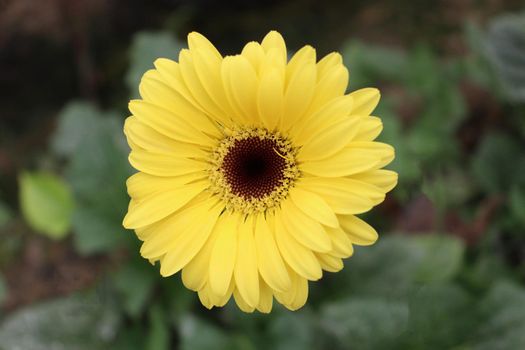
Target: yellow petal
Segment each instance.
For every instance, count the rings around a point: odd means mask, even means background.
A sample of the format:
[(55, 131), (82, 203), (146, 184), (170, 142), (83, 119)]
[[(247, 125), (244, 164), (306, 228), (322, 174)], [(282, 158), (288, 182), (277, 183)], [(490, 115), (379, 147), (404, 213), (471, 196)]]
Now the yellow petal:
[(234, 274), (236, 287), (243, 299), (252, 309), (259, 304), (259, 276), (257, 262), (257, 253), (256, 244), (254, 236), (254, 223), (252, 219), (248, 218), (246, 222), (241, 222), (239, 229), (239, 233), (237, 255), (237, 259), (235, 263)]
[(339, 53), (335, 52), (333, 52), (325, 56), (317, 63), (317, 67), (319, 80), (320, 80), (325, 77), (328, 71), (332, 68), (337, 66), (342, 65), (342, 57)]
[(348, 118), (349, 113), (352, 108), (354, 98), (349, 95), (345, 95), (332, 100), (316, 112), (302, 124), (291, 129), (290, 132), (295, 141), (300, 145), (304, 145), (311, 141), (320, 130), (343, 121)]
[(378, 235), (375, 229), (364, 221), (352, 215), (340, 215), (338, 217), (342, 228), (348, 235), (352, 243), (359, 245), (370, 245), (374, 243), (378, 239)]
[(257, 101), (256, 101), (259, 82), (255, 71), (247, 59), (240, 55), (228, 58), (231, 62), (227, 71), (223, 76), (225, 88), (230, 90), (230, 94), (233, 98), (234, 102), (243, 114), (245, 120), (253, 122), (258, 120)]
[(130, 176), (126, 182), (128, 193), (132, 198), (142, 199), (147, 196), (153, 193), (162, 191), (163, 192), (182, 187), (182, 186), (194, 181), (201, 179), (207, 176), (204, 172), (200, 173), (199, 172), (173, 177), (159, 177), (150, 175), (145, 173), (140, 172)]
[(349, 94), (354, 97), (355, 104), (352, 110), (352, 114), (367, 116), (371, 114), (379, 102), (380, 96), (379, 90), (375, 88), (362, 88), (364, 89), (357, 90)]
[(196, 255), (182, 270), (182, 280), (185, 286), (189, 289), (197, 291), (202, 289), (208, 280), (209, 272), (209, 265), (211, 253), (215, 244), (218, 234), (217, 230), (212, 230), (211, 234), (200, 251)]
[(228, 302), (232, 295), (234, 288), (234, 283), (230, 283), (230, 285), (227, 290), (227, 291), (224, 295), (218, 296), (214, 293), (210, 286), (208, 281), (202, 289), (198, 291), (199, 298), (201, 302), (206, 308), (210, 309), (215, 306), (222, 307)]
[(358, 131), (359, 118), (346, 118), (341, 121), (320, 130), (314, 135), (310, 141), (305, 144), (299, 151), (298, 156), (298, 160), (301, 162), (323, 159), (333, 155), (339, 151), (352, 140), (353, 137)]
[(169, 156), (164, 154), (158, 154), (145, 151), (133, 150), (129, 156), (129, 161), (134, 168), (138, 170), (152, 175), (161, 176), (176, 176), (183, 175), (195, 172), (200, 172), (205, 170), (209, 167), (205, 162), (186, 158)]
[(314, 63), (307, 63), (300, 67), (299, 67), (288, 83), (287, 86), (284, 97), (284, 113), (281, 122), (282, 130), (288, 130), (297, 123), (306, 111), (310, 104), (310, 102), (314, 93), (316, 80), (316, 67)]
[(271, 48), (265, 52), (265, 56), (260, 66), (259, 70), (261, 73), (267, 71), (272, 68), (276, 69), (282, 77), (282, 80), (285, 81), (286, 60), (282, 56), (277, 48)]
[(205, 287), (204, 287), (198, 291), (198, 296), (200, 301), (203, 306), (210, 310), (211, 309), (215, 306), (214, 305), (210, 297), (210, 291), (208, 286), (206, 284)]
[(232, 77), (234, 73), (232, 73), (236, 68), (234, 63), (235, 61), (232, 56), (228, 56), (223, 59), (221, 66), (221, 78), (226, 98), (223, 104), (227, 106), (228, 110), (230, 110), (233, 117), (236, 121), (238, 125), (239, 124), (249, 125), (252, 120), (249, 116), (245, 114), (238, 103), (233, 91), (232, 84)]
[(221, 307), (225, 305), (231, 298), (232, 295), (235, 288), (235, 284), (232, 278), (225, 294), (223, 295), (216, 295), (211, 287), (208, 282), (208, 284), (209, 292), (212, 303), (216, 306)]
[(298, 274), (310, 280), (319, 280), (322, 276), (322, 270), (315, 256), (311, 250), (300, 244), (295, 240), (284, 226), (280, 217), (276, 217), (275, 221), (276, 239), (279, 250), (287, 264)]
[(342, 65), (338, 65), (330, 69), (319, 81), (316, 86), (314, 96), (311, 103), (310, 110), (313, 111), (317, 110), (333, 99), (344, 95), (348, 85), (349, 74), (347, 68)]
[(194, 107), (203, 111), (204, 110), (197, 102), (193, 97), (190, 91), (184, 82), (180, 69), (179, 64), (172, 60), (164, 58), (160, 58), (154, 61), (154, 65), (158, 72), (163, 82), (167, 83), (166, 84), (177, 92)]
[(311, 218), (327, 226), (334, 227), (338, 227), (339, 225), (337, 218), (333, 211), (321, 197), (311, 192), (295, 187), (290, 190), (290, 197), (293, 203), (302, 211)]
[(361, 181), (371, 184), (380, 188), (385, 192), (389, 192), (391, 190), (396, 186), (398, 179), (398, 174), (394, 171), (382, 169), (378, 169), (353, 175), (352, 178)]
[(247, 59), (250, 63), (255, 71), (258, 72), (260, 71), (260, 67), (264, 59), (265, 53), (263, 49), (259, 43), (255, 42), (248, 42), (244, 47), (241, 53), (241, 55)]
[(363, 213), (369, 210), (375, 205), (384, 199), (384, 192), (379, 188), (373, 185), (353, 179), (345, 178), (328, 178), (306, 177), (298, 182), (298, 187), (312, 191), (320, 195), (336, 213), (351, 214)]
[(248, 302), (247, 303), (238, 289), (235, 289), (233, 293), (235, 301), (239, 308), (244, 312), (248, 313), (252, 313), (255, 309), (255, 307), (251, 306)]
[(277, 49), (282, 59), (286, 62), (287, 58), (287, 54), (286, 45), (284, 40), (280, 33), (276, 31), (270, 31), (263, 39), (261, 43), (262, 48), (268, 53), (271, 49)]
[(129, 228), (135, 228), (145, 226), (155, 222), (167, 216), (183, 206), (200, 193), (208, 186), (205, 182), (192, 184), (183, 187), (163, 192), (154, 193), (146, 197), (127, 213), (123, 223), (124, 227)]
[(375, 165), (375, 169), (383, 167), (389, 164), (395, 157), (395, 151), (393, 147), (385, 143), (377, 142), (352, 142), (347, 145), (347, 149), (353, 152), (358, 152), (364, 154), (372, 154), (381, 159), (379, 163)]
[(342, 259), (333, 256), (328, 254), (316, 253), (316, 257), (317, 257), (320, 263), (323, 270), (330, 272), (335, 272), (333, 273), (340, 271), (344, 267)]
[(193, 51), (199, 49), (205, 49), (211, 53), (215, 57), (220, 60), (222, 57), (218, 50), (215, 47), (206, 37), (197, 32), (192, 32), (188, 34), (188, 43), (189, 49)]
[(213, 293), (219, 296), (224, 295), (227, 291), (231, 281), (237, 253), (238, 237), (238, 225), (241, 218), (236, 214), (223, 213), (215, 227), (218, 235), (210, 257), (209, 268), (209, 279), (210, 287)]
[(178, 141), (187, 142), (202, 145), (213, 145), (213, 141), (210, 137), (205, 135), (201, 130), (196, 129), (190, 125), (185, 117), (174, 114), (174, 112), (160, 107), (149, 102), (141, 100), (132, 100), (129, 104), (129, 109), (138, 120), (154, 129), (158, 132)]
[(284, 83), (282, 76), (277, 69), (272, 67), (265, 72), (261, 77), (257, 94), (257, 106), (261, 121), (266, 128), (273, 131), (279, 124), (282, 117), (284, 105), (284, 94), (283, 96)]
[(273, 303), (273, 293), (270, 287), (266, 284), (262, 278), (261, 277), (259, 281), (260, 285), (260, 296), (259, 303), (257, 306), (257, 310), (261, 312), (262, 313), (270, 313), (272, 309)]
[(211, 99), (216, 105), (221, 107), (221, 110), (225, 112), (225, 114), (214, 114), (214, 116), (222, 125), (231, 125), (231, 117), (232, 111), (226, 102), (226, 93), (224, 90), (221, 73), (222, 60), (215, 57), (209, 50), (201, 49), (196, 49), (192, 54), (194, 69), (204, 89)]
[[(158, 72), (154, 70), (150, 70), (144, 75), (139, 86), (141, 94), (144, 100), (167, 110), (171, 111), (176, 115), (185, 119), (185, 121), (195, 129), (206, 133), (215, 137), (221, 136), (220, 130), (218, 129), (217, 124), (212, 122), (209, 117), (192, 103), (188, 101), (185, 97), (162, 81), (157, 78)], [(148, 74), (150, 71), (157, 74)]]
[(296, 280), (296, 285), (297, 285), (295, 294), (292, 302), (288, 307), (290, 310), (294, 311), (299, 309), (304, 306), (308, 298), (308, 280), (299, 276)]
[(175, 240), (178, 235), (182, 234), (184, 228), (188, 226), (195, 220), (196, 216), (199, 212), (202, 201), (202, 198), (196, 198), (173, 214), (147, 227), (151, 232), (141, 247), (140, 252), (143, 257), (149, 259), (154, 259), (162, 256), (167, 252), (171, 242)]
[(333, 251), (329, 253), (340, 258), (346, 258), (350, 257), (353, 253), (353, 249), (352, 242), (347, 234), (340, 228), (335, 228), (325, 227), (326, 231), (330, 238), (332, 243)]
[(263, 215), (258, 215), (256, 220), (255, 233), (255, 240), (257, 248), (257, 254), (259, 271), (264, 280), (273, 290), (284, 291), (289, 289), (291, 284), (290, 279), (282, 258), (275, 241), (275, 236), (273, 230), (268, 225)]
[(166, 254), (161, 261), (160, 274), (165, 277), (172, 275), (178, 272), (192, 260), (203, 246), (210, 234), (216, 222), (222, 208), (219, 207), (211, 208), (214, 203), (213, 201), (206, 201), (203, 205), (199, 206), (200, 211), (195, 216), (195, 221), (186, 227), (182, 228), (183, 233), (179, 235), (170, 243)]
[(291, 79), (303, 65), (308, 64), (315, 64), (316, 60), (316, 52), (314, 48), (309, 45), (306, 45), (296, 52), (292, 57), (288, 63), (286, 67), (286, 82), (289, 83)]
[(284, 306), (290, 310), (294, 311), (302, 307), (306, 302), (308, 295), (308, 281), (304, 278), (293, 272), (290, 272), (292, 279), (292, 288), (288, 291), (284, 293), (275, 293), (276, 299)]
[(300, 170), (309, 174), (321, 177), (339, 177), (351, 175), (369, 170), (374, 168), (381, 162), (381, 158), (375, 154), (370, 152), (365, 154), (358, 151), (345, 148), (331, 157), (318, 161), (311, 161), (300, 164)]
[(377, 138), (383, 129), (383, 125), (381, 119), (373, 116), (365, 117), (360, 118), (359, 130), (357, 134), (354, 138), (355, 141), (372, 141)]
[(287, 199), (282, 202), (282, 220), (289, 233), (300, 243), (311, 250), (319, 252), (327, 252), (332, 249), (331, 240), (320, 223), (306, 215), (293, 204), (290, 199)]
[(209, 152), (194, 144), (179, 142), (160, 133), (145, 124), (138, 121), (136, 117), (130, 117), (126, 119), (124, 128), (127, 138), (140, 147), (140, 149), (149, 151), (153, 153), (157, 153), (173, 155), (181, 157), (207, 157)]
[(189, 50), (184, 49), (179, 52), (179, 64), (180, 70), (183, 80), (194, 99), (207, 113), (221, 120), (228, 120), (227, 114), (221, 108), (221, 107), (214, 102), (203, 86), (195, 70), (193, 59), (192, 55)]

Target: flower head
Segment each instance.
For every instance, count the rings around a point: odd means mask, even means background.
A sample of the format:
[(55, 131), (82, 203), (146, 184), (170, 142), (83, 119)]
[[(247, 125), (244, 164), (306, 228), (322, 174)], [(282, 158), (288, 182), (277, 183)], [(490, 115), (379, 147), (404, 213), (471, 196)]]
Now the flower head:
[(308, 294), (308, 281), (320, 280), (323, 271), (336, 272), (343, 268), (343, 259), (352, 256), (354, 245), (370, 245), (377, 240), (377, 232), (357, 216), (383, 201), (386, 193), (396, 185), (397, 173), (381, 169), (395, 158), (392, 146), (374, 141), (382, 129), (381, 119), (370, 115), (379, 101), (379, 90), (367, 88), (347, 94), (348, 72), (339, 53), (332, 53), (317, 61), (315, 49), (304, 46), (288, 60), (285, 42), (279, 33), (272, 31), (260, 42), (249, 42), (239, 55), (223, 57), (205, 37), (195, 32), (188, 35), (189, 49), (181, 50), (178, 62), (163, 58), (155, 60), (155, 69), (145, 72), (139, 87), (142, 99), (130, 101), (129, 108), (133, 115), (126, 120), (124, 130), (131, 148), (129, 161), (138, 172), (129, 178), (127, 185), (131, 201), (123, 226), (134, 230), (142, 242), (141, 254), (153, 263), (159, 261), (161, 276), (170, 276), (182, 270), (183, 285), (196, 292), (205, 307), (223, 306), (232, 296), (243, 311), (270, 312), (274, 298), (292, 311), (305, 305)]

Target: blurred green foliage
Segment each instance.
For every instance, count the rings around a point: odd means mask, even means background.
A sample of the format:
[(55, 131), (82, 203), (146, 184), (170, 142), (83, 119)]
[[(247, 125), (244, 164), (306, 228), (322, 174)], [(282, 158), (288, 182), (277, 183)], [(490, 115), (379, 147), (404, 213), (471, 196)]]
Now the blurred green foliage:
[[(226, 349), (525, 349), (525, 290), (523, 283), (525, 240), (525, 132), (524, 111), (525, 61), (523, 15), (497, 18), (486, 31), (469, 22), (463, 35), (470, 48), (466, 56), (444, 60), (428, 45), (418, 44), (403, 50), (350, 41), (340, 49), (351, 72), (351, 89), (380, 84), (384, 95), (376, 113), (385, 122), (381, 140), (395, 146), (397, 156), (391, 167), (399, 173), (399, 185), (391, 196), (398, 207), (408, 207), (415, 197), (424, 194), (431, 202), (439, 222), (427, 232), (385, 234), (374, 247), (358, 248), (341, 273), (325, 275), (320, 283), (311, 284), (309, 303), (294, 314), (275, 304), (271, 315), (243, 314), (231, 303), (219, 311), (207, 311), (200, 305), (195, 294), (183, 288), (179, 276), (163, 279), (155, 268), (139, 256), (139, 241), (120, 225), (129, 201), (124, 183), (132, 171), (126, 158), (128, 151), (121, 128), (126, 111), (104, 110), (87, 101), (70, 101), (58, 115), (58, 125), (49, 145), (57, 176), (33, 171), (21, 176), (21, 206), (29, 226), (56, 239), (71, 231), (76, 251), (85, 256), (123, 256), (122, 262), (88, 291), (29, 307), (6, 316), (0, 328), (0, 348), (55, 349)], [(131, 96), (136, 98), (139, 79), (157, 57), (175, 57), (182, 45), (166, 31), (137, 33), (130, 46), (130, 64), (125, 80)], [(457, 136), (466, 128), (486, 122), (470, 104), (461, 88), (466, 84), (487, 90), (495, 102), (505, 108), (504, 121), (496, 128), (477, 128), (473, 147)], [(483, 236), (472, 243), (463, 228), (445, 224), (449, 213), (472, 223), (488, 200), (501, 203), (489, 222), (482, 222)], [(0, 202), (0, 227), (14, 215)], [(394, 223), (371, 215), (371, 222), (393, 231)]]

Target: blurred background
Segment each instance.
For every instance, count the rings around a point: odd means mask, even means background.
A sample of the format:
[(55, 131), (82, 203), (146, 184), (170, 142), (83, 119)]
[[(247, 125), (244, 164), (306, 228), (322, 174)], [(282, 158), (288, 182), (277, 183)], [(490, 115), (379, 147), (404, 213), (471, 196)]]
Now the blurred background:
[[(325, 0), (271, 1), (162, 0), (150, 1), (97, 0), (0, 0), (0, 349), (48, 350), (137, 349), (525, 349), (525, 14), (522, 0), (366, 1)], [(341, 52), (350, 71), (350, 89), (377, 85), (383, 96), (376, 114), (384, 119), (384, 130), (379, 139), (394, 145), (398, 156), (390, 167), (399, 173), (399, 186), (366, 219), (380, 231), (380, 241), (372, 247), (358, 248), (339, 274), (326, 273), (321, 282), (311, 284), (308, 304), (298, 312), (289, 312), (275, 303), (271, 315), (241, 313), (234, 305), (208, 311), (201, 306), (195, 293), (183, 288), (179, 275), (165, 279), (139, 255), (139, 241), (120, 225), (128, 203), (124, 180), (131, 174), (122, 127), (129, 98), (136, 97), (139, 78), (158, 56), (176, 58), (190, 30), (202, 32), (224, 53), (237, 53), (247, 41), (259, 40), (272, 28), (283, 33), (291, 53), (307, 43), (317, 48), (319, 57), (335, 50)]]

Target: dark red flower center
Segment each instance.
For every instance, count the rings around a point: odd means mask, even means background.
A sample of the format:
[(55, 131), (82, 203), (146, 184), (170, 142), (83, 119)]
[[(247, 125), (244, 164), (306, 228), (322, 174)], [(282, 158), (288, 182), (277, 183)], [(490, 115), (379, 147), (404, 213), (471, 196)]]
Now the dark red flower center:
[(277, 187), (281, 185), (284, 178), (284, 171), (286, 168), (286, 160), (276, 152), (279, 148), (275, 141), (270, 139), (262, 139), (255, 136), (244, 139), (235, 141), (224, 158), (222, 166), (222, 170), (228, 183), (231, 187), (231, 191), (237, 195), (246, 198), (261, 198), (271, 193)]

